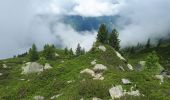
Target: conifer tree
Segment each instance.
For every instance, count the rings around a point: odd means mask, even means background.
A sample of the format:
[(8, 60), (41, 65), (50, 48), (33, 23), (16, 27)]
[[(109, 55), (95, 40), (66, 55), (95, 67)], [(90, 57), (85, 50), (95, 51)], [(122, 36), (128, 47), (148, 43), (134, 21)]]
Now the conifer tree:
[(48, 60), (51, 60), (55, 58), (55, 46), (54, 48), (52, 44), (51, 46), (47, 44), (47, 45), (44, 46), (44, 50), (43, 53), (44, 57)]
[(150, 40), (149, 38), (145, 47), (147, 49), (149, 49), (151, 47)]
[(40, 58), (39, 57), (36, 45), (34, 44), (33, 44), (31, 49), (30, 47), (29, 54), (29, 60), (32, 62), (36, 61)]
[(105, 24), (101, 24), (101, 26), (99, 28), (97, 36), (97, 41), (101, 42), (102, 43), (107, 43), (107, 36), (108, 32), (107, 28)]
[(77, 56), (81, 55), (81, 48), (80, 44), (77, 45), (76, 54)]
[(65, 50), (64, 50), (66, 55), (68, 55), (68, 50), (66, 46)]
[(115, 50), (119, 51), (120, 47), (120, 40), (118, 38), (119, 35), (117, 30), (115, 29), (113, 29), (111, 34), (109, 36), (108, 41), (109, 45), (111, 45)]

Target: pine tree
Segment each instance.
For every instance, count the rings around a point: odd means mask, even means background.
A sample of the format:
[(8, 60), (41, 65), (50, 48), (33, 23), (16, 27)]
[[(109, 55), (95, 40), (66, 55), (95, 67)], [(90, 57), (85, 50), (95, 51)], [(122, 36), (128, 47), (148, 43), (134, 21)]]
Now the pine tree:
[(68, 55), (68, 50), (66, 46), (65, 50), (64, 50), (66, 55)]
[(107, 43), (107, 36), (108, 32), (107, 28), (105, 24), (101, 24), (101, 26), (99, 28), (97, 36), (97, 40), (102, 43)]
[(116, 29), (113, 29), (111, 34), (109, 36), (108, 41), (109, 45), (111, 45), (115, 50), (119, 51), (120, 47), (120, 40), (118, 38), (119, 35)]
[(77, 45), (76, 54), (77, 56), (81, 55), (81, 48), (80, 44)]
[(36, 61), (40, 58), (39, 57), (36, 45), (34, 44), (33, 44), (31, 49), (30, 47), (29, 54), (29, 60), (32, 62)]
[(44, 56), (47, 60), (51, 60), (55, 58), (55, 47), (51, 45), (51, 46), (47, 44), (47, 45), (44, 46), (43, 54)]
[(147, 49), (149, 49), (151, 47), (150, 40), (149, 38), (145, 47)]
[(72, 56), (74, 55), (72, 48), (69, 50), (69, 55)]

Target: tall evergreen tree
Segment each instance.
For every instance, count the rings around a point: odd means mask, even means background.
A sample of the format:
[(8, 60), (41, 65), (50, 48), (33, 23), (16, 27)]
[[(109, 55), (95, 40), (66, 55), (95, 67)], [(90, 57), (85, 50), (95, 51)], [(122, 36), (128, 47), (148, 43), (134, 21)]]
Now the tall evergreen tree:
[(44, 56), (47, 60), (51, 60), (55, 58), (55, 46), (54, 48), (51, 44), (51, 46), (47, 44), (47, 45), (44, 46), (43, 54)]
[(81, 55), (81, 48), (80, 44), (77, 45), (76, 54), (77, 56)]
[(145, 47), (147, 49), (149, 49), (151, 47), (150, 40), (149, 38)]
[(99, 28), (97, 36), (97, 40), (102, 43), (107, 43), (107, 38), (108, 32), (107, 28), (105, 24), (101, 24), (101, 26)]
[(114, 49), (115, 47), (115, 50), (119, 51), (120, 47), (120, 40), (118, 38), (119, 35), (117, 30), (115, 29), (114, 28), (109, 36), (108, 41), (109, 45), (111, 45)]
[(39, 57), (36, 45), (34, 44), (33, 44), (31, 49), (30, 47), (29, 54), (29, 60), (32, 62), (36, 61), (40, 58)]
[(68, 48), (66, 46), (65, 50), (64, 50), (66, 55), (68, 55)]

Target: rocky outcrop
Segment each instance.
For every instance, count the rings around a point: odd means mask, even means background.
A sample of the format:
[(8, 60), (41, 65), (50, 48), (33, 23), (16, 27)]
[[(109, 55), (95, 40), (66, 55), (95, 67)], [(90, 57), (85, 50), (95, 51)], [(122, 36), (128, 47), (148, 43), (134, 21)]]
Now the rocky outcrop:
[(28, 74), (33, 73), (42, 72), (43, 70), (43, 66), (35, 62), (29, 62), (25, 64), (22, 68), (23, 72), (22, 70), (22, 74)]
[(106, 51), (106, 47), (101, 45), (98, 47), (98, 48), (104, 52)]

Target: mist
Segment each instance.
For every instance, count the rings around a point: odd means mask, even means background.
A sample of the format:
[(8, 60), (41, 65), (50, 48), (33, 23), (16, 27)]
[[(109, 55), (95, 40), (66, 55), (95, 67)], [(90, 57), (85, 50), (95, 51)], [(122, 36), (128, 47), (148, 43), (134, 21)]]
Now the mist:
[(61, 22), (62, 17), (65, 16), (78, 15), (84, 17), (94, 17), (94, 18), (102, 16), (114, 16), (118, 15), (120, 16), (113, 27), (116, 26), (120, 34), (121, 46), (123, 47), (131, 45), (135, 45), (139, 42), (144, 44), (148, 38), (156, 39), (157, 38), (165, 37), (169, 34), (170, 30), (170, 16), (169, 12), (170, 8), (170, 0), (141, 0), (143, 1), (135, 0), (85, 0), (71, 0), (67, 1), (59, 0), (30, 0), (26, 1), (20, 0), (4, 0), (0, 2), (0, 58), (7, 58), (19, 54), (26, 52), (31, 46), (34, 42), (36, 44), (39, 50), (42, 50), (44, 44), (54, 44), (58, 47), (62, 48), (66, 47), (75, 49), (79, 42), (84, 49), (89, 50), (96, 38), (97, 30), (85, 31), (79, 32), (70, 25)]

